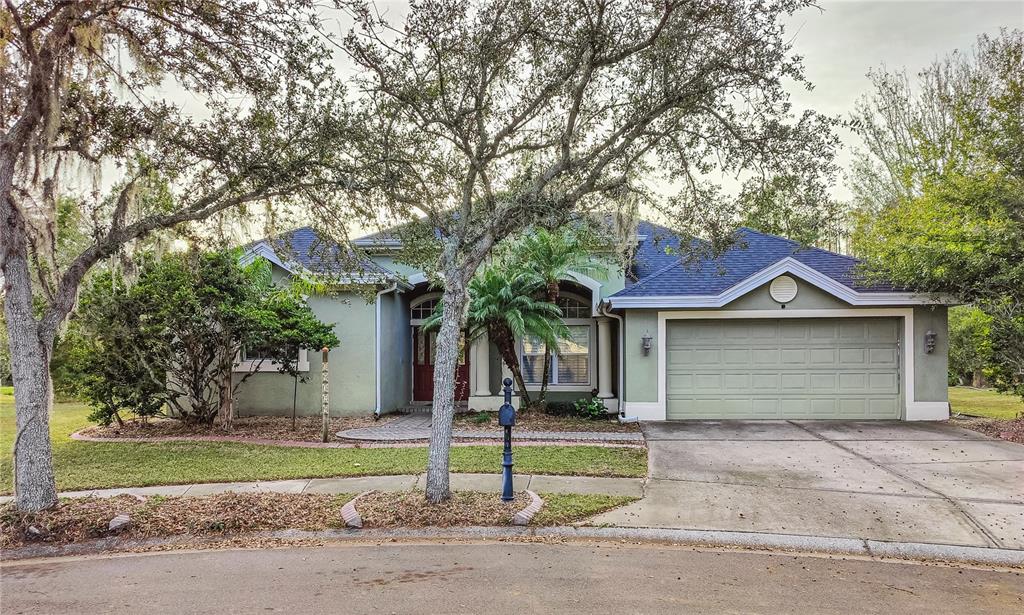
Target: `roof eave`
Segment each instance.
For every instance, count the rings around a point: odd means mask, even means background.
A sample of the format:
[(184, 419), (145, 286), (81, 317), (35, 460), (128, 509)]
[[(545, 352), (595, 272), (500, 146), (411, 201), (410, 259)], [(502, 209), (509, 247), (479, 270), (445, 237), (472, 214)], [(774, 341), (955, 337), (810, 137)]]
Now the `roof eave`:
[(792, 274), (845, 302), (855, 306), (938, 305), (956, 304), (956, 300), (943, 296), (935, 296), (903, 292), (865, 292), (856, 290), (791, 257), (787, 257), (767, 266), (716, 295), (688, 295), (612, 296), (607, 299), (613, 308), (713, 308), (722, 307), (771, 281), (779, 275)]

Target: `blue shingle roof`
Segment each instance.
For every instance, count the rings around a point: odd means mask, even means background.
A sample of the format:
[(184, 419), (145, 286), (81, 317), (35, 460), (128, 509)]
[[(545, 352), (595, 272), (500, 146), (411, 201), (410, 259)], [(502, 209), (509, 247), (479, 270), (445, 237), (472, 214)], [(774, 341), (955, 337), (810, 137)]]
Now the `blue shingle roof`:
[(344, 248), (332, 239), (324, 236), (311, 227), (301, 227), (255, 243), (265, 243), (286, 261), (297, 263), (312, 272), (323, 275), (353, 275), (366, 274), (393, 277), (394, 273), (370, 260)]
[[(694, 263), (683, 262), (678, 250), (680, 240), (666, 228), (643, 222), (638, 233), (645, 236), (645, 228), (662, 235), (660, 245), (644, 245), (651, 241), (650, 235), (638, 246), (636, 271), (637, 280), (612, 296), (619, 297), (695, 296), (717, 295), (754, 274), (777, 262), (790, 257), (858, 292), (890, 292), (898, 289), (888, 284), (868, 284), (859, 279), (857, 268), (859, 261), (855, 258), (816, 248), (810, 248), (788, 239), (763, 233), (745, 227), (737, 230), (737, 241), (722, 254), (715, 258), (706, 257)], [(670, 246), (672, 253), (666, 254), (665, 246)]]

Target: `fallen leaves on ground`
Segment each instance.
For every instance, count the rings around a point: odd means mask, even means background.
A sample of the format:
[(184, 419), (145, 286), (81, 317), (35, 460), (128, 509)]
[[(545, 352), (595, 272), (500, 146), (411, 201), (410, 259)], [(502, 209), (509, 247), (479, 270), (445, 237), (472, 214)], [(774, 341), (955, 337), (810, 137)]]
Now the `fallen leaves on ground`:
[[(524, 492), (517, 493), (512, 503), (501, 502), (499, 494), (470, 491), (453, 492), (450, 501), (438, 504), (429, 504), (421, 491), (372, 493), (360, 498), (355, 505), (366, 527), (415, 527), (502, 526), (511, 525), (512, 516), (530, 504), (530, 497)], [(530, 524), (540, 526), (569, 524), (634, 501), (633, 497), (596, 494), (544, 494), (539, 494), (545, 503)]]
[(503, 502), (498, 494), (468, 491), (454, 492), (449, 500), (438, 504), (430, 504), (421, 491), (371, 493), (357, 500), (356, 506), (365, 527), (433, 527), (510, 525), (512, 516), (530, 503), (530, 497), (524, 492), (517, 493), (513, 502)]
[[(549, 415), (538, 411), (517, 412), (514, 431), (589, 432), (640, 433), (638, 423), (620, 423), (614, 417), (604, 420), (593, 420), (575, 417)], [(500, 430), (495, 411), (485, 413), (460, 413), (455, 416), (455, 430), (471, 432), (488, 432)]]
[[(176, 497), (122, 495), (108, 498), (95, 497), (62, 499), (55, 508), (37, 513), (18, 513), (11, 502), (0, 506), (0, 548), (6, 549), (35, 544), (69, 544), (95, 539), (115, 537), (133, 540), (164, 537), (196, 536), (197, 542), (132, 547), (147, 550), (193, 547), (203, 548), (206, 543), (242, 546), (257, 546), (278, 539), (250, 533), (292, 529), (314, 531), (345, 527), (339, 511), (352, 495), (249, 493), (227, 493), (210, 496)], [(422, 491), (374, 492), (359, 499), (356, 505), (366, 528), (410, 527), (509, 526), (513, 515), (531, 502), (526, 492), (517, 493), (513, 502), (502, 502), (498, 494), (468, 491), (453, 492), (451, 499), (441, 504), (428, 504)], [(531, 525), (561, 525), (575, 522), (636, 500), (630, 497), (593, 494), (540, 494), (546, 503)], [(121, 513), (130, 516), (131, 524), (117, 532), (108, 530), (109, 521)]]
[[(8, 548), (34, 542), (64, 544), (115, 535), (132, 539), (176, 535), (221, 535), (233, 533), (287, 529), (317, 530), (345, 527), (339, 511), (351, 495), (242, 493), (226, 493), (200, 497), (160, 497), (140, 498), (130, 495), (102, 498), (92, 497), (61, 500), (55, 508), (37, 513), (18, 513), (11, 502), (0, 507), (0, 547)], [(118, 532), (109, 532), (108, 522), (120, 513), (131, 517), (131, 525)], [(36, 534), (30, 531), (34, 526)]]
[(992, 437), (1024, 445), (1024, 417), (1018, 418), (1009, 420), (974, 418), (959, 418), (951, 420), (952, 424), (979, 432)]
[[(290, 441), (321, 442), (322, 425), (320, 417), (306, 417), (296, 418), (296, 430), (292, 429), (291, 417), (248, 417), (235, 419), (233, 427), (229, 432), (216, 426), (187, 424), (175, 419), (127, 420), (122, 428), (117, 425), (88, 427), (82, 431), (83, 435), (102, 438), (144, 438), (210, 436), (227, 436), (243, 438)], [(332, 440), (339, 431), (381, 425), (393, 420), (394, 416), (384, 417), (376, 421), (369, 416), (336, 417), (331, 419), (329, 431)]]

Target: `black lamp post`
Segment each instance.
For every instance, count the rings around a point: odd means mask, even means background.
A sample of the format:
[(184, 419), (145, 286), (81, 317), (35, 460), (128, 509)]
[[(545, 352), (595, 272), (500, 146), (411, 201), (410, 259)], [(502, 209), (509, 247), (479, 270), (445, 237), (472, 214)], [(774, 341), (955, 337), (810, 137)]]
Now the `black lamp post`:
[(513, 464), (511, 442), (511, 435), (512, 427), (515, 423), (515, 410), (511, 403), (511, 389), (512, 381), (509, 377), (503, 380), (504, 390), (504, 402), (499, 410), (499, 425), (504, 428), (504, 443), (502, 460), (503, 472), (503, 488), (501, 500), (508, 502), (514, 500), (513, 485)]

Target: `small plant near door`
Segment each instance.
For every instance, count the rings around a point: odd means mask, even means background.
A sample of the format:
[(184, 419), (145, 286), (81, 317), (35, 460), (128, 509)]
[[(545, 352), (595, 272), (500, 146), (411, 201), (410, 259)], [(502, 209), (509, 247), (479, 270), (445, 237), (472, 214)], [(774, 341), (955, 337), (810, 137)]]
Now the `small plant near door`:
[(574, 402), (574, 410), (576, 415), (580, 417), (592, 420), (602, 420), (607, 418), (608, 414), (607, 408), (602, 400), (596, 397), (582, 398)]

